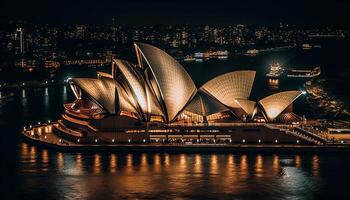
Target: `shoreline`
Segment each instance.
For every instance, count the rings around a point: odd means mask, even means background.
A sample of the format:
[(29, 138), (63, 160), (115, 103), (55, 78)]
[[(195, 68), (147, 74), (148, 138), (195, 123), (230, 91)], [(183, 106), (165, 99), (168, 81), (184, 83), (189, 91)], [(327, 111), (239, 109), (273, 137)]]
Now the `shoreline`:
[(56, 144), (42, 141), (28, 136), (22, 132), (21, 135), (24, 142), (38, 147), (56, 150), (62, 152), (122, 152), (126, 153), (131, 152), (150, 152), (173, 153), (231, 153), (235, 152), (254, 153), (318, 153), (350, 153), (350, 145), (289, 145), (251, 145), (247, 144), (243, 145), (239, 144), (192, 144), (190, 145), (178, 144), (125, 144), (105, 145), (107, 144), (99, 145), (86, 144), (72, 145)]

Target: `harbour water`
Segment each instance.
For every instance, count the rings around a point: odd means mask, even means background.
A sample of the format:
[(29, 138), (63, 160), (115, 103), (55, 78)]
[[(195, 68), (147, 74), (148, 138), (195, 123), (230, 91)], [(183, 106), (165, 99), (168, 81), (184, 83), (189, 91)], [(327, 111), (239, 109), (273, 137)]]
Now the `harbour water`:
[[(139, 199), (219, 199), (322, 199), (349, 198), (350, 194), (347, 190), (350, 177), (350, 156), (346, 154), (322, 154), (318, 153), (300, 154), (240, 154), (235, 152), (223, 154), (217, 153), (198, 154), (150, 153), (123, 153), (119, 152), (89, 153), (65, 153), (39, 148), (23, 143), (19, 136), (23, 126), (45, 121), (58, 119), (63, 111), (63, 103), (72, 101), (74, 97), (69, 87), (62, 85), (50, 87), (28, 88), (1, 91), (0, 111), (1, 185), (0, 199), (120, 199), (124, 198)], [(339, 88), (331, 93), (338, 99), (348, 103), (349, 95), (345, 93), (349, 88), (345, 81), (349, 73), (345, 55), (341, 52), (328, 53), (333, 52), (338, 46), (332, 46), (327, 50), (327, 45), (322, 45), (322, 49), (314, 52), (280, 52), (253, 57), (233, 57), (226, 61), (210, 61), (199, 64), (185, 64), (186, 68), (199, 87), (208, 80), (220, 74), (240, 69), (249, 69), (257, 71), (257, 76), (253, 87), (252, 100), (258, 100), (274, 92), (291, 89), (302, 89), (305, 80), (298, 81), (290, 79), (280, 80), (278, 88), (270, 88), (269, 83), (265, 76), (269, 63), (278, 58), (283, 63), (298, 66), (303, 65), (313, 67), (319, 64), (322, 68), (322, 73), (326, 73), (325, 79), (335, 81), (329, 88)], [(308, 106), (309, 102), (300, 100), (295, 104), (295, 112), (301, 115), (305, 114), (309, 117), (316, 117), (312, 107)], [(58, 76), (65, 77), (79, 75), (78, 71), (64, 71)]]
[(106, 153), (87, 154), (75, 153), (62, 153), (38, 148), (22, 143), (16, 153), (11, 154), (17, 162), (11, 163), (12, 168), (5, 170), (2, 176), (4, 195), (10, 194), (19, 199), (336, 199), (336, 197), (345, 199), (347, 195), (347, 183), (350, 177), (348, 170), (350, 166), (350, 156), (344, 155), (292, 154), (288, 155), (268, 154), (237, 154), (233, 152), (229, 154), (158, 154), (142, 153), (138, 154)]

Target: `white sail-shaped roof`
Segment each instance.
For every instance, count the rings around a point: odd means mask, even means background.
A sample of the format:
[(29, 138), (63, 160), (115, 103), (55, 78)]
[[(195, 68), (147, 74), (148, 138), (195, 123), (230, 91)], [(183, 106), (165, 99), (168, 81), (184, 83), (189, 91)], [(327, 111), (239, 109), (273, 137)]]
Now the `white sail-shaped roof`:
[(246, 112), (248, 116), (254, 117), (254, 115), (256, 111), (256, 109), (257, 103), (253, 101), (244, 99), (236, 99), (236, 103), (245, 111), (243, 112)]
[(184, 110), (187, 111), (203, 116), (207, 116), (213, 114), (229, 110), (229, 109), (215, 99), (204, 93), (198, 92), (196, 95), (186, 107)]
[(143, 113), (149, 114), (162, 115), (162, 113), (156, 99), (141, 76), (137, 74), (137, 73), (133, 67), (129, 62), (122, 60), (117, 59), (113, 61), (116, 63), (116, 64), (118, 68), (125, 78), (135, 97), (135, 99), (140, 107)]
[(149, 67), (153, 75), (159, 90), (160, 95), (162, 99), (160, 99), (165, 105), (165, 109), (166, 114), (165, 116), (167, 121), (172, 121), (183, 108), (193, 95), (196, 91), (196, 87), (194, 83), (191, 78), (186, 71), (176, 60), (166, 53), (158, 48), (147, 44), (141, 43), (134, 44), (142, 56)]
[(224, 74), (217, 77), (209, 81), (203, 85), (200, 89), (205, 92), (211, 95), (217, 99), (223, 104), (232, 108), (239, 108), (240, 106), (236, 103), (235, 99), (248, 99), (250, 95), (254, 80), (256, 72), (248, 70), (237, 71)]
[(277, 117), (295, 100), (302, 94), (302, 92), (297, 90), (295, 91), (287, 91), (274, 94), (264, 98), (265, 99), (260, 100), (259, 103), (263, 108), (267, 116), (268, 120), (272, 121)]
[(126, 111), (131, 112), (137, 114), (138, 114), (136, 107), (136, 103), (137, 103), (133, 97), (127, 94), (127, 93), (122, 86), (118, 83), (117, 82), (116, 86), (118, 94), (118, 101), (116, 102), (118, 106), (120, 111)]
[(111, 114), (115, 114), (116, 110), (115, 105), (115, 81), (112, 79), (103, 77), (103, 78), (98, 79), (86, 78), (75, 78), (71, 80), (70, 79), (71, 83), (75, 84), (80, 88)]

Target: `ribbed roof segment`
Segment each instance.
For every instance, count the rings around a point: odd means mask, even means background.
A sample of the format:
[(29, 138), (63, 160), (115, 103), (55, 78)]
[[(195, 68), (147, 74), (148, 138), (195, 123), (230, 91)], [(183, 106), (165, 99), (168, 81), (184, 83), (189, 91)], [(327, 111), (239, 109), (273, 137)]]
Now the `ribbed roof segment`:
[(114, 61), (127, 82), (133, 93), (143, 113), (148, 114), (163, 115), (157, 102), (157, 101), (145, 82), (143, 78), (143, 77), (138, 74), (137, 73), (134, 68), (129, 62), (122, 60), (115, 59)]
[(139, 51), (148, 65), (155, 79), (160, 92), (161, 97), (160, 101), (164, 102), (166, 109), (166, 117), (167, 121), (172, 121), (183, 108), (196, 91), (196, 87), (194, 83), (191, 78), (186, 71), (176, 60), (166, 53), (158, 48), (147, 44), (141, 43), (136, 43), (136, 47)]
[(97, 71), (98, 77), (104, 77), (113, 79), (113, 76), (110, 74), (103, 72), (98, 71), (98, 73)]
[(241, 107), (236, 103), (235, 99), (248, 99), (250, 95), (254, 80), (256, 72), (247, 70), (243, 71), (237, 71), (224, 74), (217, 77), (209, 81), (203, 85), (200, 89), (205, 92), (211, 95), (217, 99), (225, 105), (235, 109)]
[(302, 94), (302, 92), (297, 90), (295, 91), (287, 91), (274, 94), (264, 98), (265, 99), (260, 100), (259, 103), (263, 108), (267, 116), (268, 120), (272, 121), (277, 117), (294, 101)]
[(257, 103), (253, 101), (244, 99), (236, 99), (236, 103), (246, 112), (248, 116), (254, 117), (254, 116), (256, 109)]
[(115, 114), (116, 113), (115, 100), (116, 91), (115, 90), (115, 86), (116, 84), (114, 80), (109, 78), (103, 77), (99, 78), (101, 79), (81, 78), (75, 78), (71, 80), (71, 81), (84, 91), (87, 94), (92, 98), (111, 114)]
[(193, 98), (189, 104), (184, 110), (203, 116), (207, 116), (213, 114), (229, 110), (229, 109), (215, 99), (204, 93), (198, 92), (194, 98)]
[(122, 86), (118, 83), (117, 82), (116, 86), (118, 93), (118, 100), (117, 104), (119, 105), (119, 110), (122, 111), (126, 111), (131, 112), (133, 113), (138, 114), (136, 107), (136, 103), (137, 103), (133, 97), (127, 94), (127, 93)]

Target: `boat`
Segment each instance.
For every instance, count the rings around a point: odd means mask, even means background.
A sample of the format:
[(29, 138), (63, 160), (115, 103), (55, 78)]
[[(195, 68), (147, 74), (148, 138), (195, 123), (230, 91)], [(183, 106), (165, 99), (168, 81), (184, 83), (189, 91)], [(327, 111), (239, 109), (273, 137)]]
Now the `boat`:
[(247, 50), (244, 54), (244, 55), (249, 56), (254, 56), (258, 55), (260, 51), (256, 49), (251, 49)]
[(313, 48), (310, 44), (302, 44), (302, 49), (305, 50), (309, 50)]
[(191, 56), (186, 56), (183, 60), (183, 61), (188, 62), (194, 62), (196, 59)]
[(304, 78), (312, 78), (320, 75), (321, 73), (321, 68), (322, 67), (318, 66), (312, 69), (292, 69), (287, 73), (287, 77), (291, 77)]
[(277, 62), (273, 62), (270, 66), (270, 70), (269, 73), (266, 74), (267, 77), (275, 77), (273, 78), (279, 77), (284, 73), (284, 69), (282, 65), (281, 64)]

